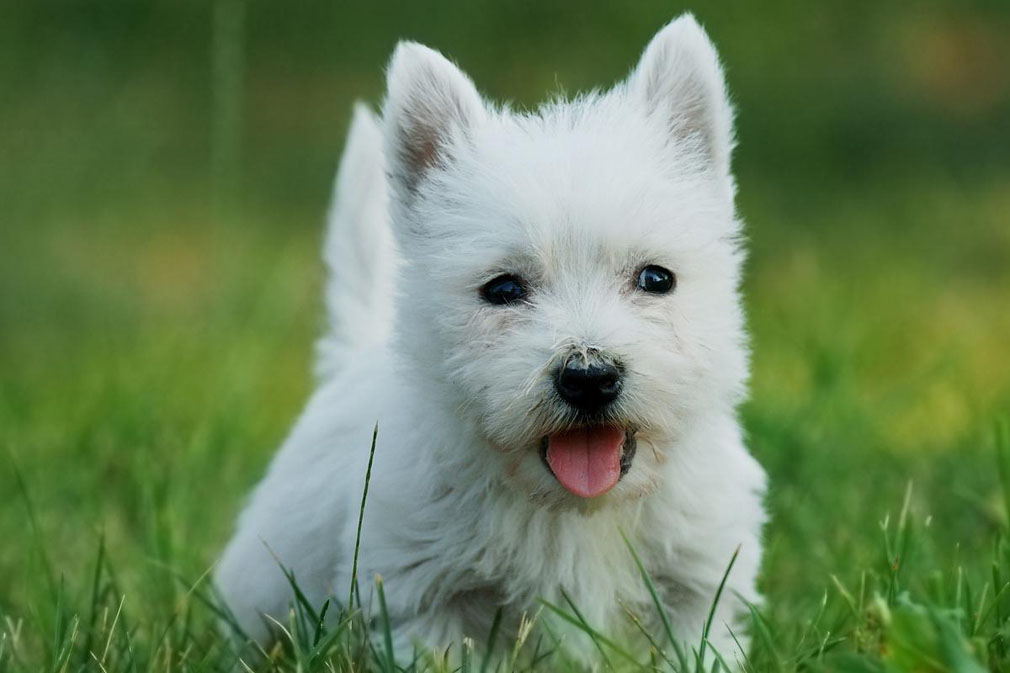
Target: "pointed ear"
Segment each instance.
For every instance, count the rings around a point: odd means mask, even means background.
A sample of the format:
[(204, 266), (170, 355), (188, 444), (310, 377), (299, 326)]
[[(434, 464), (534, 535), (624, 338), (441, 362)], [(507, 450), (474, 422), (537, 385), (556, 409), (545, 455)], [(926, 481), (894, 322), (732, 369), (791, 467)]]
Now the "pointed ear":
[(451, 160), (452, 145), (464, 137), (469, 129), (486, 115), (484, 104), (470, 79), (452, 63), (436, 51), (414, 42), (400, 42), (394, 52), (387, 73), (387, 96), (383, 111), (386, 139), (386, 150), (393, 187), (400, 196), (409, 198), (428, 171)]
[(728, 100), (723, 73), (715, 49), (707, 35), (691, 14), (684, 14), (667, 25), (652, 39), (628, 81), (629, 93), (645, 103), (650, 113), (664, 117), (673, 139), (697, 149), (719, 175), (728, 174), (733, 143), (732, 110)]

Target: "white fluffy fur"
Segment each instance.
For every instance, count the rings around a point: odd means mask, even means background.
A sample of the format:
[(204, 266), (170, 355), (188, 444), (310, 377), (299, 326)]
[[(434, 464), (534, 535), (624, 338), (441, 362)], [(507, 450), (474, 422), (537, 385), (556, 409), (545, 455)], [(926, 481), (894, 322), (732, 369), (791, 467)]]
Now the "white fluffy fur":
[[(729, 657), (734, 649), (726, 624), (736, 625), (740, 597), (755, 601), (765, 476), (745, 448), (734, 409), (746, 392), (747, 348), (738, 288), (742, 259), (729, 165), (732, 116), (715, 50), (692, 16), (683, 16), (657, 34), (628, 80), (607, 92), (551, 103), (527, 115), (489, 107), (466, 76), (438, 53), (411, 42), (398, 45), (390, 66), (382, 132), (364, 107), (356, 111), (337, 185), (325, 255), (332, 275), (327, 291), (332, 327), (321, 343), (321, 384), (254, 494), (216, 571), (217, 587), (249, 635), (269, 639), (264, 613), (284, 622), (293, 596), (278, 563), (291, 569), (312, 601), (347, 594), (359, 504), (373, 425), (379, 427), (358, 574), (367, 589), (375, 572), (383, 576), (397, 644), (445, 647), (467, 635), (482, 643), (499, 605), (509, 622), (566, 592), (592, 626), (613, 633), (627, 628), (622, 603), (649, 620), (655, 613), (620, 533), (627, 534), (660, 589), (681, 638), (695, 646), (718, 584), (735, 549), (741, 550), (716, 617), (711, 643)], [(597, 348), (623, 360), (627, 379), (614, 413), (637, 434), (639, 450), (629, 473), (606, 495), (585, 501), (565, 491), (545, 468), (538, 453), (540, 437), (564, 427), (571, 417), (552, 393), (552, 368), (571, 349)], [(478, 296), (481, 285), (505, 272), (522, 275), (531, 285), (530, 304), (489, 306)], [(646, 263), (676, 270), (678, 285), (670, 295), (647, 295), (634, 289), (635, 274)]]

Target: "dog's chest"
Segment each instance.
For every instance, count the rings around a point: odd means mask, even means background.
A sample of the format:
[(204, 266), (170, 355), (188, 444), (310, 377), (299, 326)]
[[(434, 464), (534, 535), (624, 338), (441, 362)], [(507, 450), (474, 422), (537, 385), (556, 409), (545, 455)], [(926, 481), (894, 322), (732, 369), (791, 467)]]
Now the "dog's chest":
[(628, 512), (603, 512), (587, 515), (572, 511), (563, 512), (533, 509), (512, 511), (487, 503), (491, 509), (467, 523), (466, 528), (470, 534), (453, 554), (433, 556), (432, 563), (446, 563), (443, 576), (455, 576), (461, 591), (445, 600), (462, 605), (467, 604), (466, 596), (476, 592), (486, 598), (489, 592), (494, 595), (497, 604), (513, 614), (532, 613), (538, 610), (544, 600), (569, 609), (573, 606), (588, 619), (598, 624), (610, 623), (621, 605), (640, 605), (647, 597), (640, 573), (621, 531), (634, 537), (635, 517)]

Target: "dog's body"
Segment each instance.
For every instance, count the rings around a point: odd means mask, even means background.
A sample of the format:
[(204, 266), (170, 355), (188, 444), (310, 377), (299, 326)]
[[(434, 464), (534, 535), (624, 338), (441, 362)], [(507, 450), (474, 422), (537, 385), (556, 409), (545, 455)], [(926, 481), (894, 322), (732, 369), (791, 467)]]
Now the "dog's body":
[(648, 621), (656, 611), (621, 534), (633, 545), (659, 589), (680, 638), (696, 647), (720, 580), (735, 550), (739, 549), (709, 640), (727, 656), (735, 649), (729, 632), (744, 599), (755, 600), (765, 474), (744, 448), (734, 409), (745, 391), (747, 354), (737, 287), (742, 256), (730, 174), (731, 116), (715, 51), (692, 17), (682, 17), (658, 34), (627, 82), (606, 93), (549, 105), (529, 116), (489, 109), (466, 77), (440, 55), (416, 44), (401, 44), (392, 61), (382, 130), (364, 108), (358, 108), (340, 170), (327, 245), (331, 328), (320, 344), (320, 387), (255, 493), (216, 572), (217, 587), (248, 634), (262, 641), (270, 636), (264, 614), (284, 622), (293, 596), (280, 565), (291, 569), (309, 600), (347, 599), (364, 474), (376, 421), (378, 433), (360, 548), (359, 578), (382, 574), (397, 644), (445, 647), (467, 635), (483, 641), (499, 607), (511, 621), (565, 594), (590, 624), (603, 631), (625, 629), (624, 605)]

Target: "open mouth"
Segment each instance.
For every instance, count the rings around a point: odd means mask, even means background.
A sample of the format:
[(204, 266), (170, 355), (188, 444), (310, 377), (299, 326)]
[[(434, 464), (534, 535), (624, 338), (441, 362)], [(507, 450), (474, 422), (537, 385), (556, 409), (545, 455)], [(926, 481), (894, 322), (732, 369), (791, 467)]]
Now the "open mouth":
[(562, 431), (545, 436), (541, 441), (540, 454), (545, 466), (565, 489), (579, 497), (590, 498), (602, 495), (612, 489), (629, 470), (636, 451), (636, 443), (634, 435), (626, 429), (618, 426), (589, 426)]

